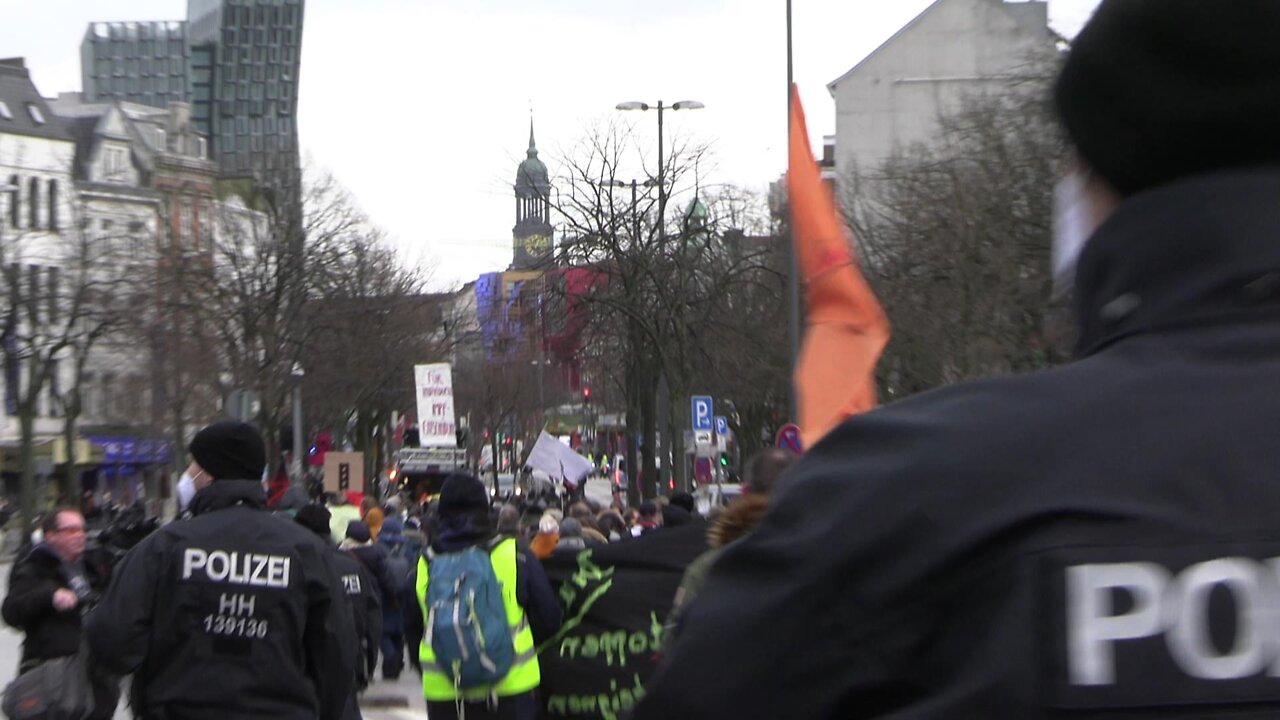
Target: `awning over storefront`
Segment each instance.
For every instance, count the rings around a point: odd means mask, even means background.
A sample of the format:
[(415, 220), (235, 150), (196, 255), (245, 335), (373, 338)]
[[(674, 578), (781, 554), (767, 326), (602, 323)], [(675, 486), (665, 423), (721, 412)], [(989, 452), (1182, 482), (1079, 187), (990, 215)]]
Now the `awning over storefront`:
[(160, 464), (167, 463), (171, 460), (170, 443), (164, 439), (124, 436), (89, 435), (86, 440), (102, 449), (102, 464), (137, 465)]

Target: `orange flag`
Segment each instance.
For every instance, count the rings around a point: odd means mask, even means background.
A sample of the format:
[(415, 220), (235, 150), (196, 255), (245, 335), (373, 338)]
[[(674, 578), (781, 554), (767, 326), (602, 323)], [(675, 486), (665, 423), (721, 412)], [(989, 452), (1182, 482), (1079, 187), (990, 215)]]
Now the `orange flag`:
[(798, 399), (798, 414), (804, 447), (811, 447), (848, 416), (871, 409), (877, 403), (875, 368), (890, 335), (889, 324), (873, 292), (860, 271), (842, 221), (827, 187), (823, 183), (809, 145), (807, 127), (797, 87), (792, 85), (789, 171), (787, 185), (798, 270), (806, 284), (807, 319), (802, 347), (793, 378)]

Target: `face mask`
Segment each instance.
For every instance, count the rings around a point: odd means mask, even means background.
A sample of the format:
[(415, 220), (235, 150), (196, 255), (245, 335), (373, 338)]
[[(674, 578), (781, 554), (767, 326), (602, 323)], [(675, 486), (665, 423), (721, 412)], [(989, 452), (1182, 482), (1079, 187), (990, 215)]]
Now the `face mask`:
[(1052, 254), (1053, 300), (1061, 300), (1073, 289), (1079, 258), (1088, 240), (1096, 229), (1092, 211), (1085, 191), (1089, 178), (1087, 174), (1079, 171), (1072, 171), (1055, 186), (1053, 200), (1053, 239)]
[(179, 507), (180, 510), (184, 510), (188, 507), (196, 492), (195, 482), (193, 477), (185, 469), (177, 484), (176, 490)]

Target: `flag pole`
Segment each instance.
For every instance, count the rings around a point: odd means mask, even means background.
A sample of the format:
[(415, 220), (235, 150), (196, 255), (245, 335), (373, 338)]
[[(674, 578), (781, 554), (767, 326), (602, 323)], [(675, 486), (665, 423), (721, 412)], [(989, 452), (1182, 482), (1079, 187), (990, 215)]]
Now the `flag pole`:
[[(789, 264), (788, 299), (789, 303), (789, 319), (788, 323), (790, 354), (789, 386), (790, 390), (790, 417), (793, 422), (798, 422), (798, 392), (794, 379), (800, 351), (800, 305), (797, 254), (790, 219), (786, 218), (786, 239), (788, 248)], [(787, 114), (788, 144), (790, 138), (792, 118), (793, 56), (792, 33), (792, 0), (786, 0), (786, 14)]]

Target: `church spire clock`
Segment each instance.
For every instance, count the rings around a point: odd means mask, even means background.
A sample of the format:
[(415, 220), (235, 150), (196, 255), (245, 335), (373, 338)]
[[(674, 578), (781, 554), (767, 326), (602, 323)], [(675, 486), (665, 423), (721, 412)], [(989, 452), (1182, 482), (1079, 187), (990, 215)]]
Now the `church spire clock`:
[(553, 247), (553, 229), (550, 222), (551, 203), (550, 198), (552, 188), (546, 166), (538, 157), (532, 117), (530, 121), (529, 143), (525, 159), (519, 165), (514, 187), (516, 202), (516, 223), (513, 229), (513, 239), (514, 251), (512, 269), (525, 269), (544, 268), (550, 260)]

